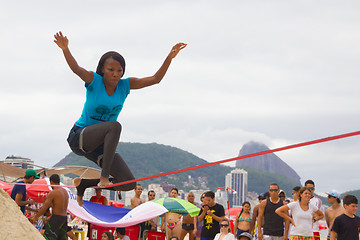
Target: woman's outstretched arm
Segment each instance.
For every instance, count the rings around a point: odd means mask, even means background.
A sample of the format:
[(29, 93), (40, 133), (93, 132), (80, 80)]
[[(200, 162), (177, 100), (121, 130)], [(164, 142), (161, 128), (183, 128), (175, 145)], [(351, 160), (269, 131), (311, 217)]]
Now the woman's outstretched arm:
[(153, 76), (141, 78), (137, 78), (131, 77), (129, 78), (130, 86), (131, 89), (138, 89), (157, 84), (162, 80), (166, 73), (171, 63), (172, 59), (176, 57), (176, 56), (180, 51), (181, 50), (187, 46), (187, 44), (182, 43), (178, 43), (173, 47), (165, 60), (162, 65), (159, 69)]
[(68, 46), (69, 42), (66, 36), (63, 36), (62, 32), (60, 31), (54, 35), (55, 39), (54, 41), (62, 51), (69, 66), (74, 73), (80, 77), (83, 81), (90, 84), (93, 78), (93, 73), (84, 69), (85, 68), (80, 67), (71, 53)]

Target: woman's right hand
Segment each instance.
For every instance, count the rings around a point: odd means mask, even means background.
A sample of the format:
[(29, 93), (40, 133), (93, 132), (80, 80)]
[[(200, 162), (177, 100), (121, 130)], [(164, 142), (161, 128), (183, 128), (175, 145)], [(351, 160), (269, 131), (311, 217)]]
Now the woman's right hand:
[(293, 219), (294, 218), (290, 218), (290, 220), (289, 220), (291, 224), (295, 227), (295, 223)]
[(62, 32), (61, 31), (59, 32), (54, 35), (55, 39), (54, 41), (58, 46), (60, 48), (63, 50), (67, 48), (68, 48), (68, 44), (69, 42), (66, 36), (63, 36)]

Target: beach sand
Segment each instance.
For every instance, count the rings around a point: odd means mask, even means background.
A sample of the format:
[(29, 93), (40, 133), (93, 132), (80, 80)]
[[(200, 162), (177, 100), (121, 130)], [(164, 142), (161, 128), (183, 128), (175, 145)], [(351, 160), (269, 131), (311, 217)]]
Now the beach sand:
[(0, 210), (1, 214), (0, 235), (0, 239), (23, 240), (23, 239), (42, 240), (44, 239), (37, 229), (31, 224), (27, 218), (23, 215), (18, 206), (3, 189), (0, 189)]

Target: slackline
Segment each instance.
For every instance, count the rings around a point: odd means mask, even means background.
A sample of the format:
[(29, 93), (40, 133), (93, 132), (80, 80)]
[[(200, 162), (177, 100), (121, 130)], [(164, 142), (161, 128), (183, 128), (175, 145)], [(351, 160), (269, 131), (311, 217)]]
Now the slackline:
[[(150, 176), (131, 180), (125, 181), (118, 183), (109, 185), (104, 189), (117, 186), (146, 180), (165, 176), (174, 174), (193, 170), (212, 166), (220, 164), (253, 157), (264, 155), (268, 154), (287, 150), (316, 144), (350, 137), (360, 135), (360, 131), (356, 131), (354, 132), (348, 133), (319, 139), (291, 145), (286, 146), (274, 149), (250, 154), (213, 162), (186, 168), (173, 171)], [(58, 185), (35, 184), (30, 185), (37, 186), (60, 186)], [(63, 187), (74, 188), (76, 186), (59, 185)], [(12, 183), (10, 184), (23, 185), (28, 185), (23, 183)], [(99, 188), (97, 187), (89, 187), (92, 188)]]

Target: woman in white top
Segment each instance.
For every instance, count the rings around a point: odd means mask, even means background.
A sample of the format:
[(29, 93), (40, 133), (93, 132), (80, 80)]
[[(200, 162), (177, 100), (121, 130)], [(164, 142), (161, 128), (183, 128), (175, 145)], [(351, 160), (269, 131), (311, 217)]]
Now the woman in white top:
[[(306, 187), (302, 187), (299, 191), (299, 200), (290, 203), (282, 206), (278, 208), (275, 212), (280, 216), (290, 221), (293, 226), (290, 231), (290, 240), (299, 240), (297, 239), (306, 240), (313, 240), (313, 232), (312, 227), (313, 223), (323, 218), (324, 216), (322, 212), (315, 206), (309, 203), (311, 196), (311, 190)], [(292, 217), (289, 218), (288, 211), (291, 210)], [(313, 218), (313, 213), (316, 213), (316, 218)]]
[(235, 237), (233, 233), (231, 233), (230, 227), (230, 223), (228, 219), (227, 218), (223, 218), (220, 223), (220, 233), (217, 233), (214, 239), (215, 240), (235, 240)]

